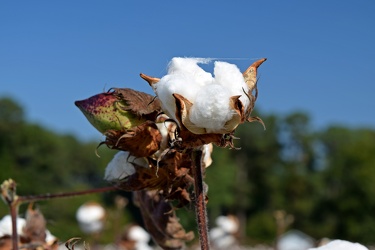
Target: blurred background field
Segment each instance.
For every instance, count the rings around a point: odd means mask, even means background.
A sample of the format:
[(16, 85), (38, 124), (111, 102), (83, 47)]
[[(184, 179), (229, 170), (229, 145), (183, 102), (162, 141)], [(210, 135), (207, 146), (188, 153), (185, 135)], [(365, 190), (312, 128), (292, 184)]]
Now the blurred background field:
[[(375, 130), (370, 128), (352, 128), (342, 125), (331, 126), (323, 130), (313, 130), (308, 114), (301, 112), (281, 116), (274, 114), (258, 114), (264, 121), (267, 126), (267, 131), (259, 124), (253, 123), (240, 126), (235, 135), (242, 138), (235, 143), (241, 150), (215, 148), (213, 154), (213, 165), (206, 170), (206, 182), (209, 187), (208, 214), (213, 228), (216, 217), (223, 215), (235, 215), (240, 223), (236, 238), (244, 245), (266, 244), (272, 246), (278, 237), (291, 229), (299, 230), (316, 241), (326, 237), (332, 239), (338, 238), (366, 244), (374, 244), (373, 233), (375, 225), (375, 208), (373, 183), (375, 183)], [(25, 195), (74, 191), (108, 185), (103, 180), (104, 169), (114, 153), (105, 147), (99, 147), (98, 152), (100, 158), (96, 156), (95, 151), (99, 141), (82, 141), (69, 134), (59, 134), (39, 125), (25, 120), (22, 107), (12, 99), (2, 98), (0, 102), (0, 159), (1, 165), (0, 180), (11, 178), (17, 181), (19, 195)], [(83, 234), (80, 230), (75, 214), (79, 206), (88, 201), (96, 201), (105, 207), (107, 215), (103, 230), (98, 241), (102, 243), (111, 242), (120, 234), (125, 226), (130, 223), (142, 224), (138, 210), (132, 203), (131, 193), (116, 192), (103, 194), (53, 200), (36, 204), (47, 219), (47, 226), (52, 233), (61, 240), (82, 236), (89, 241), (91, 236)], [(183, 225), (189, 230), (196, 230), (194, 211), (191, 207), (177, 210)], [(126, 207), (116, 204), (116, 197), (123, 197), (127, 202)], [(2, 216), (8, 213), (5, 203), (0, 209)], [(20, 215), (24, 214), (26, 206), (21, 206)]]

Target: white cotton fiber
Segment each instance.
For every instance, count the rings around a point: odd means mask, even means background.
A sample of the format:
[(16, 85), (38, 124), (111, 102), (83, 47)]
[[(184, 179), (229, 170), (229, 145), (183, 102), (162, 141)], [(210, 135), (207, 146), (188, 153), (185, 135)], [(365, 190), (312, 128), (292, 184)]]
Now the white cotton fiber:
[(207, 128), (208, 132), (213, 131), (219, 127), (220, 128), (224, 126), (225, 122), (231, 118), (233, 114), (230, 109), (229, 104), (229, 100), (230, 96), (227, 89), (221, 85), (217, 84), (209, 84), (200, 89), (200, 90), (197, 94), (190, 112), (190, 119), (193, 123), (199, 127)]
[(106, 168), (105, 171), (105, 175), (104, 179), (108, 181), (114, 181), (123, 179), (130, 175), (134, 174), (136, 172), (133, 164), (136, 164), (140, 166), (147, 167), (148, 167), (148, 163), (146, 159), (144, 158), (139, 158), (129, 155), (129, 152), (121, 151), (119, 151), (109, 163)]
[(333, 240), (327, 244), (317, 248), (311, 248), (308, 250), (368, 250), (368, 248), (358, 243), (353, 243), (348, 241), (342, 240)]
[(249, 91), (248, 87), (245, 82), (242, 74), (236, 65), (225, 62), (216, 61), (215, 64), (214, 72), (216, 83), (220, 84), (228, 88), (229, 93), (230, 91), (230, 96), (234, 96), (241, 95), (240, 99), (244, 106), (246, 107), (249, 105), (250, 101), (246, 95)]
[(105, 209), (100, 205), (96, 203), (85, 203), (79, 207), (76, 213), (76, 218), (79, 223), (80, 227), (82, 231), (89, 234), (94, 233), (96, 233), (102, 230), (104, 225), (103, 221), (105, 216)]
[(214, 78), (211, 73), (203, 70), (198, 64), (209, 63), (211, 59), (195, 58), (173, 58), (170, 62), (167, 75), (162, 78), (159, 82), (153, 85), (154, 91), (158, 96), (162, 103), (162, 107), (168, 116), (177, 121), (175, 116), (176, 108), (175, 104), (174, 93), (181, 95), (193, 103), (189, 118), (197, 127), (206, 128), (207, 132), (211, 132), (220, 131), (228, 120), (232, 118), (234, 112), (229, 105), (231, 96), (241, 96), (240, 99), (246, 109), (249, 105), (250, 101), (246, 95), (248, 88), (239, 69), (235, 65), (224, 62), (216, 61), (214, 65)]
[[(12, 235), (12, 220), (10, 215), (5, 215), (0, 221), (0, 237), (4, 236), (5, 235)], [(23, 218), (19, 218), (18, 216), (16, 220), (17, 228), (17, 234), (19, 235), (23, 235), (23, 228), (24, 228), (26, 224), (26, 220)]]

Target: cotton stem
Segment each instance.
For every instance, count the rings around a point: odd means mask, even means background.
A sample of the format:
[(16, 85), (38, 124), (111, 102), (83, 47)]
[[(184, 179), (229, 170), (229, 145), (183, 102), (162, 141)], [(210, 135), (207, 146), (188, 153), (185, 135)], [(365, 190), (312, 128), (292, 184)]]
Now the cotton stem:
[(202, 149), (198, 148), (193, 150), (192, 155), (193, 166), (192, 167), (192, 173), (194, 177), (195, 199), (196, 209), (196, 213), (198, 228), (199, 236), (200, 240), (201, 250), (209, 250), (208, 226), (206, 206), (204, 189), (203, 182), (202, 158)]

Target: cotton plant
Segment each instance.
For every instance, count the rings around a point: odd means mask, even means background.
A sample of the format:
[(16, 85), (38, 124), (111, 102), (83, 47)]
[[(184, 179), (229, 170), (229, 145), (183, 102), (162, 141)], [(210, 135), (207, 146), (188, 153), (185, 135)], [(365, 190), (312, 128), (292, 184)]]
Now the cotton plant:
[[(113, 88), (108, 91), (75, 103), (94, 127), (105, 136), (105, 140), (100, 144), (119, 151), (105, 169), (105, 179), (121, 190), (132, 191), (139, 206), (147, 229), (156, 243), (163, 249), (180, 249), (184, 247), (184, 242), (193, 239), (193, 232), (186, 232), (177, 220), (175, 208), (186, 206), (194, 201), (196, 206), (197, 220), (202, 249), (208, 249), (208, 237), (205, 207), (208, 187), (203, 181), (203, 172), (212, 162), (211, 156), (213, 145), (234, 148), (233, 142), (235, 129), (242, 123), (256, 121), (262, 122), (260, 118), (251, 116), (257, 97), (257, 69), (267, 59), (261, 59), (255, 62), (242, 74), (235, 64), (203, 58), (183, 58), (175, 57), (169, 64), (167, 74), (160, 78), (149, 76), (141, 73), (140, 76), (149, 83), (156, 96), (126, 88)], [(201, 64), (214, 63), (213, 73), (207, 72), (201, 68)]]
[[(34, 209), (31, 202), (26, 212), (25, 218), (20, 217), (16, 217), (17, 234), (20, 238), (18, 243), (20, 247), (30, 249), (58, 249), (58, 240), (46, 227), (46, 221), (42, 213), (38, 209)], [(13, 234), (12, 227), (12, 220), (11, 215), (5, 215), (0, 221), (0, 245), (5, 248), (1, 248), (6, 250), (8, 245), (10, 250), (12, 248), (11, 243)]]

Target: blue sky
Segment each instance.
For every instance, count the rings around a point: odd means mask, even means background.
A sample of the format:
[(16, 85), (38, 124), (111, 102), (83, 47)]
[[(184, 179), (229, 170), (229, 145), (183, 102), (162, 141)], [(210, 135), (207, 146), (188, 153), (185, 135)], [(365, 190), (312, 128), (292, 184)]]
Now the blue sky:
[(9, 95), (23, 106), (30, 121), (35, 122), (62, 133), (73, 133), (83, 139), (100, 139), (101, 137), (74, 105), (74, 101), (87, 98), (111, 87), (127, 87), (150, 93), (152, 89), (139, 76), (139, 72), (158, 77), (165, 75), (168, 62), (174, 56), (221, 58), (237, 65), (242, 71), (255, 60), (266, 56), (269, 60), (260, 67), (259, 99), (256, 106), (261, 112), (268, 113), (287, 114), (296, 110), (309, 112), (315, 129), (334, 124), (341, 124), (354, 127), (365, 126), (375, 128), (374, 102), (375, 84), (374, 78), (375, 38), (375, 1), (350, 1), (136, 1), (92, 1), (0, 1), (0, 96)]

